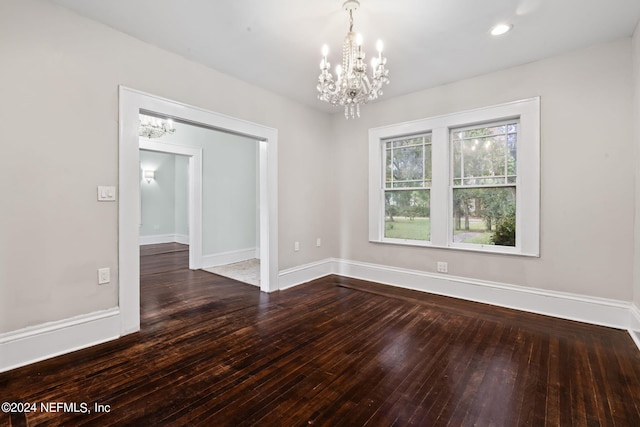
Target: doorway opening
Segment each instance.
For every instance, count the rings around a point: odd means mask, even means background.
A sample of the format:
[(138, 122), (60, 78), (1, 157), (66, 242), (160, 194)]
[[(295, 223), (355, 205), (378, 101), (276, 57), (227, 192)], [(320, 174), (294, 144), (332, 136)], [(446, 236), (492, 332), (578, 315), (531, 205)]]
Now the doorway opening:
[[(166, 243), (170, 241), (189, 245), (189, 268), (194, 270), (202, 267), (202, 201), (202, 149), (157, 141), (140, 137), (139, 141), (140, 157), (140, 194), (139, 227), (140, 243)], [(166, 194), (166, 187), (171, 188), (174, 197), (166, 198), (155, 194), (155, 208), (160, 207), (164, 212), (150, 212), (151, 204), (145, 209), (144, 194), (154, 195), (150, 190), (158, 186), (159, 181), (163, 183), (165, 188), (160, 194)], [(149, 220), (153, 213), (156, 213), (155, 218)], [(144, 153), (150, 153), (145, 159)], [(159, 170), (161, 164), (163, 169)]]
[[(269, 292), (278, 290), (277, 257), (277, 130), (257, 124), (212, 112), (131, 89), (120, 86), (120, 99), (119, 178), (119, 300), (122, 335), (138, 331), (140, 327), (139, 226), (140, 210), (140, 144), (138, 132), (140, 113), (149, 113), (250, 138), (258, 143), (259, 192), (258, 197), (259, 215), (260, 291)], [(190, 224), (190, 240), (191, 252), (195, 251), (196, 247), (191, 239), (193, 226)], [(201, 268), (196, 258), (193, 267)], [(198, 255), (202, 260), (202, 251)], [(202, 249), (202, 241), (198, 244)]]
[[(169, 121), (165, 118), (141, 115), (142, 124), (155, 119), (158, 128), (171, 126), (171, 132), (158, 132), (153, 138), (140, 137), (140, 185), (141, 203), (140, 246), (174, 243), (182, 246), (175, 246), (183, 251), (193, 248), (189, 253), (189, 269), (199, 269), (260, 287), (260, 256), (259, 167), (258, 144), (255, 139), (175, 120)], [(163, 246), (169, 251), (174, 245)]]

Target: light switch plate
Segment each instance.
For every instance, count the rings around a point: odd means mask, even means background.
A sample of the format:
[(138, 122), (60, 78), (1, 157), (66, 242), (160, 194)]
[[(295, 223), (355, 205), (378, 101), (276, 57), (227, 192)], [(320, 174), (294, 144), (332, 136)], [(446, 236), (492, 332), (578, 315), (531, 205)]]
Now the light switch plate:
[(97, 194), (98, 196), (98, 201), (115, 201), (116, 199), (116, 187), (114, 186), (98, 186)]
[(110, 269), (108, 268), (101, 268), (99, 269), (98, 270), (98, 284), (105, 284), (110, 283)]

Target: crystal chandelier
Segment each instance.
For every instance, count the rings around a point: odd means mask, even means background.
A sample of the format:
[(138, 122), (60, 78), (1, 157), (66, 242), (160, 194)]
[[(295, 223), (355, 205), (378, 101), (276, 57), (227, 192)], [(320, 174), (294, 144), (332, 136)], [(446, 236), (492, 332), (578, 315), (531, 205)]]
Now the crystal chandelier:
[(343, 3), (343, 9), (349, 12), (349, 31), (344, 40), (342, 54), (342, 65), (336, 66), (337, 81), (330, 71), (330, 64), (327, 59), (328, 47), (325, 43), (322, 48), (321, 74), (318, 79), (318, 99), (325, 101), (333, 105), (343, 105), (346, 119), (360, 117), (360, 105), (376, 99), (383, 94), (382, 86), (389, 83), (388, 71), (385, 67), (387, 59), (382, 56), (383, 44), (379, 39), (376, 46), (378, 55), (371, 60), (372, 72), (372, 77), (367, 76), (366, 70), (367, 66), (364, 62), (365, 54), (362, 49), (362, 35), (353, 33), (353, 11), (358, 9), (360, 3), (356, 0), (348, 0)]
[(167, 134), (173, 134), (175, 131), (172, 120), (166, 120), (141, 114), (139, 114), (139, 118), (140, 122), (139, 127), (139, 136), (150, 138), (159, 138)]

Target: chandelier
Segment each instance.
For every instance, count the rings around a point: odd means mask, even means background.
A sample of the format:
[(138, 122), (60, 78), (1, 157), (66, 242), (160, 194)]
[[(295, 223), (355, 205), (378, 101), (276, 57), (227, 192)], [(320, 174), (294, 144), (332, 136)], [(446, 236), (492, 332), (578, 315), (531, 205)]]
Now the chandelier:
[(175, 131), (172, 120), (166, 120), (141, 114), (139, 114), (139, 118), (140, 122), (139, 127), (139, 136), (150, 138), (159, 138), (167, 134), (173, 134)]
[(344, 106), (344, 111), (346, 119), (360, 117), (360, 105), (376, 99), (383, 94), (382, 86), (389, 83), (388, 71), (385, 67), (387, 59), (382, 56), (383, 44), (379, 39), (376, 44), (378, 55), (371, 60), (372, 72), (371, 78), (367, 74), (367, 66), (364, 62), (365, 54), (362, 49), (362, 35), (353, 33), (353, 11), (358, 9), (360, 3), (356, 0), (348, 0), (343, 3), (343, 9), (349, 12), (349, 31), (344, 40), (342, 52), (342, 65), (336, 65), (336, 80), (330, 71), (330, 64), (327, 59), (328, 47), (325, 43), (322, 48), (322, 60), (320, 66), (321, 71), (317, 84), (318, 98), (331, 104)]

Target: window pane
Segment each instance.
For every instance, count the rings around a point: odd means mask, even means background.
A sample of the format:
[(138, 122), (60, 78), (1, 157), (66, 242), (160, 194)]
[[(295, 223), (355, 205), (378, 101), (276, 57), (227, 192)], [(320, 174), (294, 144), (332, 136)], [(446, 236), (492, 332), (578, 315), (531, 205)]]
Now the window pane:
[(422, 157), (422, 146), (413, 147), (404, 147), (394, 149), (392, 163), (393, 177), (395, 181), (422, 179), (424, 167)]
[(396, 190), (394, 191), (385, 191), (385, 226), (384, 237), (389, 238), (420, 240), (430, 241), (430, 190)]
[(386, 183), (390, 183), (393, 181), (392, 176), (393, 176), (392, 161), (392, 151), (390, 150), (386, 150), (385, 153), (385, 181)]
[[(431, 145), (429, 144), (424, 146), (424, 165), (423, 167), (425, 180), (431, 181), (432, 173)], [(426, 186), (430, 187), (430, 183)]]
[(492, 138), (476, 139), (465, 141), (463, 146), (464, 152), (464, 177), (472, 177), (505, 176), (505, 147), (504, 138)]
[[(453, 146), (453, 178), (461, 178), (462, 172), (462, 167), (461, 169), (462, 161), (461, 148), (462, 142), (458, 141), (454, 141)], [(457, 181), (462, 181), (458, 179)], [(458, 183), (454, 185), (459, 185)]]
[(517, 155), (516, 144), (517, 136), (514, 134), (509, 134), (507, 138), (507, 164), (508, 168), (507, 171), (508, 175), (516, 175), (516, 163)]
[[(474, 186), (487, 186), (515, 182), (516, 170), (517, 140), (518, 123), (497, 125), (461, 130), (455, 130), (451, 132), (452, 146), (453, 180), (459, 182), (458, 178), (464, 178), (460, 184), (453, 185)], [(515, 179), (509, 180), (509, 176)]]
[(498, 188), (459, 188), (453, 189), (453, 242), (505, 246), (515, 246), (516, 237), (515, 226), (516, 198), (516, 187), (500, 187)]
[(408, 138), (400, 140), (391, 140), (385, 142), (385, 148), (384, 152), (385, 156), (385, 188), (429, 188), (431, 185), (431, 135), (423, 135), (423, 136)]

